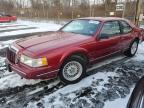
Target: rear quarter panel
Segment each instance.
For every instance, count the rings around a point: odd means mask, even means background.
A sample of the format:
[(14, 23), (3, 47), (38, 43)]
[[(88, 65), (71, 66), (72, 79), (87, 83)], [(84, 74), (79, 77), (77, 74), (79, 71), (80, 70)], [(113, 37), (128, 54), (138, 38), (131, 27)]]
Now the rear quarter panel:
[(141, 33), (142, 41), (144, 41), (144, 29), (141, 29)]
[(135, 30), (136, 34), (137, 33), (136, 37), (137, 37), (142, 41), (144, 41), (144, 29), (138, 28), (138, 26)]

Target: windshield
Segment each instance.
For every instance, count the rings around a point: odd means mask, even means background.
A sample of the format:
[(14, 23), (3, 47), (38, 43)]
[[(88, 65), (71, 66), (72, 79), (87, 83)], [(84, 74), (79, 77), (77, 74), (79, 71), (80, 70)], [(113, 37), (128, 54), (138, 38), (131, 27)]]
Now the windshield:
[(95, 34), (97, 30), (100, 23), (100, 21), (92, 20), (74, 20), (68, 24), (63, 28), (62, 27), (61, 31), (73, 33), (85, 35), (90, 35), (91, 36)]

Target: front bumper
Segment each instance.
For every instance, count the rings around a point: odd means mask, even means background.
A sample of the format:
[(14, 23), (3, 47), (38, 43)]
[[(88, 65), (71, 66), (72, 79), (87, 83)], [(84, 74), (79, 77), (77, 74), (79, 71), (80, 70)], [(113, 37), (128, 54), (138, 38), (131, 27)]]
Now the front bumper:
[(49, 67), (32, 68), (20, 63), (18, 64), (12, 64), (10, 61), (6, 60), (7, 68), (9, 71), (13, 71), (20, 75), (21, 76), (27, 79), (52, 79), (57, 77), (57, 72), (58, 74), (59, 69), (56, 69), (49, 66)]

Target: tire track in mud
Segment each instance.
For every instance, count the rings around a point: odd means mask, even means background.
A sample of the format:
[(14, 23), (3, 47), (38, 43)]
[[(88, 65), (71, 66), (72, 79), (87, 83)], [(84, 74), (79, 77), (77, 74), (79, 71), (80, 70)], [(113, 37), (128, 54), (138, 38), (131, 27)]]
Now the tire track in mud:
[(0, 90), (0, 104), (4, 103), (2, 101), (5, 97), (5, 99), (10, 101), (11, 100), (19, 100), (21, 96), (22, 97), (23, 97), (27, 96), (32, 95), (41, 91), (51, 88), (53, 88), (53, 86), (61, 84), (59, 83), (61, 82), (57, 79), (53, 79), (53, 80), (42, 81), (36, 84), (32, 85), (26, 85), (18, 87), (5, 89), (6, 90)]
[[(61, 83), (61, 82), (57, 84), (50, 88), (47, 86), (49, 85), (55, 80), (51, 80), (49, 83), (49, 81), (45, 82), (41, 82), (37, 84), (33, 85), (26, 85), (21, 87), (11, 88), (10, 88), (6, 90), (1, 90), (0, 93), (0, 106), (4, 106), (3, 107), (4, 108), (5, 105), (5, 107), (10, 108), (8, 107), (13, 108), (22, 107), (26, 106), (29, 101), (39, 100), (41, 98), (46, 95), (48, 95), (60, 89), (61, 87), (62, 89), (65, 85)], [(125, 57), (117, 61), (113, 61), (112, 63), (106, 64), (93, 70), (89, 72), (89, 75), (92, 75), (105, 70), (109, 71), (114, 69), (118, 66), (122, 64), (124, 62), (130, 59), (127, 57)], [(39, 91), (37, 91), (38, 88), (43, 88)]]
[[(35, 87), (30, 87), (29, 85), (28, 89), (26, 86), (22, 87), (21, 88), (21, 89), (18, 89), (18, 91), (15, 95), (15, 93), (17, 91), (13, 90), (16, 91), (13, 93), (14, 94), (7, 97), (5, 96), (1, 98), (0, 99), (0, 107), (7, 108), (23, 108), (20, 106), (26, 106), (29, 101), (32, 100), (39, 100), (43, 95), (44, 94), (52, 93), (65, 86), (60, 82), (55, 84), (54, 84), (50, 86), (48, 85), (46, 85), (51, 83), (47, 83), (47, 84), (45, 82), (44, 86), (40, 87), (42, 86), (32, 85)], [(41, 90), (36, 90), (36, 89), (40, 89)], [(43, 83), (40, 83), (37, 85), (41, 84)], [(21, 92), (19, 91), (20, 90), (21, 90)], [(27, 88), (24, 88), (25, 87)]]

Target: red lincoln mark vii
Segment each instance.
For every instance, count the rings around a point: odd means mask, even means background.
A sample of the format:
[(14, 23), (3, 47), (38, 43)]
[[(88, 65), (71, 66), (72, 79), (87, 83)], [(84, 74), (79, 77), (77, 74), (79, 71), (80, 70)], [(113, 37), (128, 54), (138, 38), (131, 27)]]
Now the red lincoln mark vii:
[(62, 82), (67, 83), (75, 83), (81, 80), (86, 74), (86, 70), (94, 64), (101, 59), (115, 54), (122, 53), (130, 57), (134, 56), (137, 51), (138, 45), (142, 38), (141, 30), (127, 20), (120, 18), (114, 18), (110, 17), (106, 18), (100, 17), (101, 18), (97, 17), (93, 18), (82, 18), (73, 20), (64, 26), (59, 30), (55, 32), (49, 32), (45, 34), (24, 39), (17, 41), (9, 46), (7, 53), (7, 62), (9, 71), (13, 70), (20, 75), (25, 78), (30, 79), (50, 79), (59, 76)]

